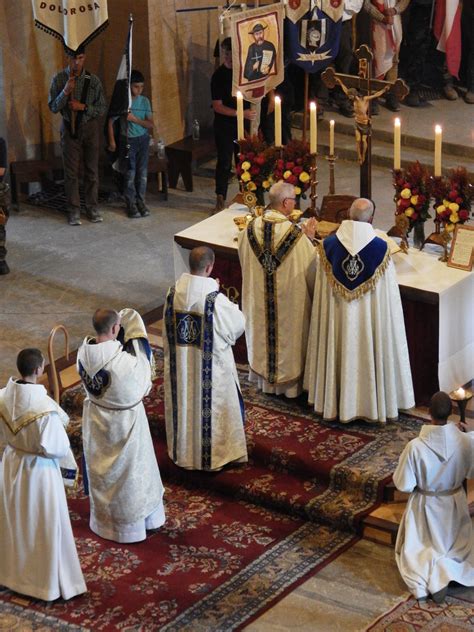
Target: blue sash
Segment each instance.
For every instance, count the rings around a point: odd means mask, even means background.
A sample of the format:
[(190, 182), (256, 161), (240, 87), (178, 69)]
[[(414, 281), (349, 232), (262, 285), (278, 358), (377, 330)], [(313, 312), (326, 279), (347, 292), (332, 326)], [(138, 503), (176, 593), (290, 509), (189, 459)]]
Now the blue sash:
[(331, 235), (324, 240), (319, 248), (321, 262), (334, 291), (350, 301), (361, 296), (370, 290), (374, 289), (376, 283), (383, 274), (390, 259), (388, 244), (381, 238), (375, 237), (360, 251), (356, 255), (351, 255), (335, 235)]
[(263, 270), (265, 277), (264, 281), (265, 293), (264, 301), (265, 305), (267, 348), (267, 381), (271, 384), (277, 383), (277, 353), (278, 329), (277, 306), (277, 295), (276, 280), (274, 274), (278, 268), (303, 234), (300, 228), (295, 225), (291, 227), (276, 249), (273, 244), (274, 232), (274, 223), (263, 220), (263, 246), (259, 243), (255, 234), (254, 220), (248, 225), (247, 232), (249, 243)]

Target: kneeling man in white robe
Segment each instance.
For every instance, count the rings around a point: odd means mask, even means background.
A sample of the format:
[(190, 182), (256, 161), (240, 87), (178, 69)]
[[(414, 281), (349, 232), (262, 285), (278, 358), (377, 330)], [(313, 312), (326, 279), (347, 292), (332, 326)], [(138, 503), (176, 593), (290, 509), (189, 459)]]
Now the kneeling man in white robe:
[(349, 212), (350, 219), (343, 221), (336, 234), (328, 236), (318, 247), (318, 261), (304, 382), (310, 404), (314, 404), (314, 410), (325, 419), (346, 422), (356, 419), (378, 422), (398, 419), (398, 410), (414, 407), (414, 397), (402, 307), (394, 265), (391, 259), (387, 242), (377, 236), (371, 224), (374, 211), (373, 202), (361, 198), (354, 201)]
[(190, 273), (183, 273), (175, 285), (168, 291), (164, 315), (165, 325), (164, 346), (165, 368), (165, 411), (168, 452), (174, 463), (183, 468), (212, 471), (232, 462), (244, 462), (248, 461), (244, 425), (244, 409), (232, 347), (244, 331), (244, 318), (238, 307), (219, 291), (218, 282), (210, 277), (214, 264), (214, 253), (209, 247), (199, 247), (192, 250), (189, 257)]
[(430, 595), (439, 604), (445, 599), (449, 582), (454, 581), (465, 586), (474, 586), (474, 537), (463, 480), (474, 477), (474, 432), (463, 433), (454, 423), (447, 422), (451, 411), (451, 401), (445, 392), (437, 392), (430, 401), (431, 424), (422, 427), (419, 437), (409, 442), (401, 455), (393, 480), (399, 490), (410, 494), (398, 533), (395, 551), (398, 568), (409, 589), (417, 599), (423, 599)]
[(142, 541), (146, 538), (146, 530), (156, 529), (164, 524), (163, 488), (145, 409), (142, 401), (151, 388), (151, 370), (152, 356), (144, 323), (138, 313), (132, 309), (124, 309), (119, 313), (109, 309), (98, 309), (92, 320), (97, 337), (85, 339), (78, 352), (77, 367), (87, 394), (83, 409), (83, 445), (90, 490), (90, 529), (103, 538), (122, 543)]
[(47, 601), (51, 601), (59, 598), (68, 599), (87, 591), (81, 569), (71, 526), (59, 461), (70, 452), (69, 440), (64, 427), (68, 421), (68, 416), (47, 394), (45, 387), (37, 382), (44, 369), (44, 359), (39, 349), (22, 349), (17, 358), (17, 366), (22, 379), (10, 378), (6, 388), (0, 390), (0, 445), (4, 444), (5, 448), (0, 467), (0, 479), (4, 479), (0, 501), (0, 584), (16, 592)]
[(246, 321), (246, 338), (250, 370), (249, 379), (265, 393), (297, 397), (302, 390), (314, 277), (315, 251), (312, 241), (315, 234), (316, 222), (313, 217), (301, 227), (291, 222), (288, 218), (295, 207), (295, 189), (293, 185), (280, 181), (272, 186), (269, 193), (271, 208), (264, 215), (253, 220), (240, 235), (239, 256), (242, 272), (242, 308)]

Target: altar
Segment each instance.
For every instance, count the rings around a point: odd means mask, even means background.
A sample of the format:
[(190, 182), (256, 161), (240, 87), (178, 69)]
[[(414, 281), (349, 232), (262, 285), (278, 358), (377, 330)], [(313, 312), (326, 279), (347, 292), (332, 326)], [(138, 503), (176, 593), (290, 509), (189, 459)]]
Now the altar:
[[(411, 248), (407, 254), (399, 253), (393, 254), (402, 301), (415, 394), (416, 404), (426, 404), (433, 393), (440, 389), (448, 392), (470, 381), (474, 376), (474, 273), (450, 268), (438, 260), (439, 253), (436, 247), (428, 246), (425, 253)], [(238, 230), (233, 221), (233, 217), (247, 213), (247, 207), (235, 203), (229, 208), (196, 224), (176, 234), (174, 238), (174, 266), (176, 279), (188, 269), (187, 265), (189, 250), (196, 246), (209, 245), (214, 251), (217, 259), (212, 276), (219, 278), (221, 289), (231, 300), (240, 303), (241, 283), (241, 273), (237, 250)], [(236, 350), (237, 361), (245, 361), (247, 355), (242, 338)]]

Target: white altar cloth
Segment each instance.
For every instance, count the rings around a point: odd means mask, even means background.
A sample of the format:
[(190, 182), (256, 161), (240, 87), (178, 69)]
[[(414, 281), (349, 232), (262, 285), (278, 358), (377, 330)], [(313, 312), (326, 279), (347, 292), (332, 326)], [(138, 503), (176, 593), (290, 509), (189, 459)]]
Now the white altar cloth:
[[(439, 304), (439, 325), (438, 376), (440, 389), (448, 392), (474, 379), (474, 272), (467, 272), (448, 267), (438, 260), (440, 249), (435, 246), (428, 245), (423, 252), (410, 248), (408, 254), (398, 253), (393, 255), (399, 286), (433, 294), (431, 302)], [(240, 204), (233, 204), (228, 208), (176, 234), (174, 244), (174, 264), (176, 280), (184, 272), (188, 271), (188, 250), (176, 242), (185, 239), (215, 248), (219, 247), (235, 251), (235, 257), (238, 258), (237, 243), (238, 230), (232, 219), (234, 216), (247, 214), (247, 207)]]

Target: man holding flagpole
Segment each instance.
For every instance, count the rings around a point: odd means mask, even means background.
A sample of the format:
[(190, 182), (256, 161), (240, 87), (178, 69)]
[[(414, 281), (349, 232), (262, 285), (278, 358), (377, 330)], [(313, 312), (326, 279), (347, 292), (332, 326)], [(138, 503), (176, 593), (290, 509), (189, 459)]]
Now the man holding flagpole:
[(103, 88), (99, 78), (86, 70), (84, 66), (86, 57), (84, 46), (80, 47), (74, 51), (65, 48), (70, 59), (67, 67), (54, 76), (51, 84), (48, 105), (53, 114), (60, 112), (62, 117), (61, 136), (68, 221), (70, 226), (81, 225), (80, 214), (79, 177), (82, 162), (84, 177), (84, 189), (87, 218), (92, 222), (101, 222), (103, 219), (98, 210), (99, 118), (105, 113), (106, 103)]

